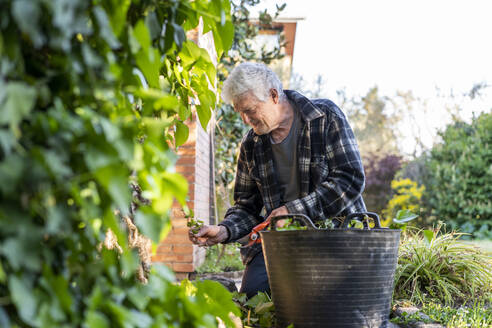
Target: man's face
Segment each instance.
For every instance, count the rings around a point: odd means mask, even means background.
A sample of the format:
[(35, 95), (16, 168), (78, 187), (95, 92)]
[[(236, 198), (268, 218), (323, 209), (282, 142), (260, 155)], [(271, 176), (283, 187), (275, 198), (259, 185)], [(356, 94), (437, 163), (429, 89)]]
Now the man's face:
[(255, 133), (259, 135), (268, 134), (277, 127), (276, 104), (271, 96), (264, 102), (260, 101), (251, 91), (237, 98), (233, 103), (235, 111), (239, 113), (244, 123), (252, 127)]

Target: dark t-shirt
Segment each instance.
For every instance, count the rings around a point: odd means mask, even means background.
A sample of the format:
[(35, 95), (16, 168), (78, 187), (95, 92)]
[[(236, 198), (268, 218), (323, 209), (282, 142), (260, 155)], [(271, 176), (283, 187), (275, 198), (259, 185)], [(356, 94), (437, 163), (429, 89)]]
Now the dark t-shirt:
[(281, 192), (282, 204), (292, 201), (300, 197), (300, 179), (298, 167), (297, 152), (297, 145), (298, 133), (300, 125), (300, 114), (293, 104), (294, 112), (294, 118), (291, 128), (287, 137), (279, 143), (274, 143), (272, 138), (270, 138), (273, 154), (273, 158), (278, 181)]

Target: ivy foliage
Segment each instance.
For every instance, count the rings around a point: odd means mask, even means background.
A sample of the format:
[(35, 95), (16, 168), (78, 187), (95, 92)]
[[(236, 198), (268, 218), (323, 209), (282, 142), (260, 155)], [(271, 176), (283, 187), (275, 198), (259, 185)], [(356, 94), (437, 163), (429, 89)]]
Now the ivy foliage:
[(428, 168), (426, 184), (426, 194), (422, 197), (427, 197), (433, 216), (437, 219), (450, 223), (453, 229), (458, 229), (463, 232), (470, 233), (479, 238), (492, 238), (492, 202), (490, 197), (492, 190), (492, 113), (485, 113), (475, 117), (471, 123), (457, 122), (448, 126), (440, 135), (443, 141), (433, 148), (427, 164)]
[[(156, 242), (162, 239), (169, 225), (168, 213), (174, 198), (184, 205), (187, 193), (187, 181), (173, 170), (176, 157), (174, 149), (186, 141), (189, 132), (184, 122), (191, 118), (191, 106), (195, 104), (201, 124), (206, 125), (217, 100), (209, 85), (215, 85), (217, 72), (208, 53), (186, 38), (186, 31), (196, 28), (202, 18), (204, 32), (213, 32), (217, 54), (221, 56), (232, 44), (233, 32), (229, 0), (176, 0), (164, 1), (142, 0), (0, 0), (0, 327), (216, 327), (216, 316), (230, 326), (229, 312), (238, 313), (230, 295), (218, 284), (197, 284), (194, 291), (174, 284), (174, 275), (164, 266), (154, 266), (147, 285), (139, 285), (135, 280), (134, 274), (139, 264), (138, 255), (128, 247), (126, 235), (114, 211), (127, 215), (132, 197), (128, 182), (138, 184), (151, 204), (140, 204), (134, 220), (141, 231)], [(122, 254), (99, 248), (108, 227), (114, 232), (122, 249)]]

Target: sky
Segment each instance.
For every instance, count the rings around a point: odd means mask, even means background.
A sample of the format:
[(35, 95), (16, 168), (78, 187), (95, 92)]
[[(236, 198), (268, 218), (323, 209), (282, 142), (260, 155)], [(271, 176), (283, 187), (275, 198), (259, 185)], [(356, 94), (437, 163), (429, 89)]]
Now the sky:
[[(378, 86), (381, 95), (393, 96), (397, 91), (411, 91), (418, 97), (428, 100), (433, 109), (443, 105), (436, 97), (438, 87), (442, 94), (461, 94), (470, 90), (475, 83), (486, 83), (491, 86), (484, 91), (482, 98), (465, 104), (466, 112), (462, 116), (470, 118), (472, 112), (490, 111), (492, 107), (492, 19), (492, 1), (484, 0), (446, 0), (294, 0), (262, 0), (260, 8), (274, 8), (276, 4), (287, 3), (282, 17), (303, 17), (297, 28), (293, 62), (293, 72), (302, 75), (305, 80), (313, 81), (318, 74), (324, 75), (326, 83), (325, 89), (328, 97), (336, 98), (336, 90), (345, 89), (347, 94), (363, 96), (372, 86)], [(441, 128), (451, 119), (438, 111), (429, 110), (421, 117), (423, 130), (427, 131), (426, 141), (430, 147), (434, 141), (437, 129)]]

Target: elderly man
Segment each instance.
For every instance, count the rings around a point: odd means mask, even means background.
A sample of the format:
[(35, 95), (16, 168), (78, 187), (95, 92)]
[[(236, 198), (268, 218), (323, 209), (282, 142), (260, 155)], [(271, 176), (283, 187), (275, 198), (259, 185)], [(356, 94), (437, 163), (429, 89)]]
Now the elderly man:
[[(196, 245), (207, 245), (234, 242), (250, 233), (254, 227), (274, 216), (292, 213), (302, 213), (315, 220), (365, 211), (365, 206), (361, 196), (364, 186), (364, 172), (354, 134), (342, 111), (332, 101), (325, 99), (308, 99), (296, 91), (284, 90), (278, 77), (265, 65), (254, 63), (243, 63), (236, 67), (224, 83), (223, 98), (226, 102), (232, 102), (235, 111), (239, 113), (244, 122), (253, 128), (243, 138), (240, 150), (234, 190), (234, 206), (228, 210), (223, 221), (218, 226), (206, 225), (196, 234), (190, 233), (190, 238)], [(241, 250), (246, 267), (242, 282), (241, 291), (252, 297), (259, 291), (269, 291), (268, 279), (260, 243), (251, 244)]]

